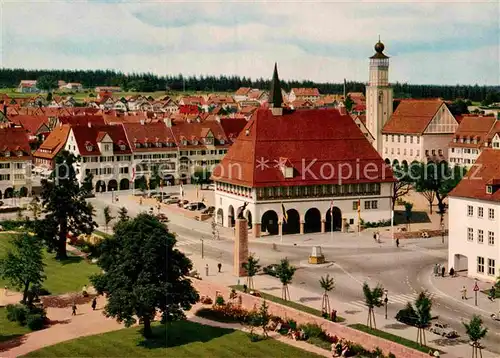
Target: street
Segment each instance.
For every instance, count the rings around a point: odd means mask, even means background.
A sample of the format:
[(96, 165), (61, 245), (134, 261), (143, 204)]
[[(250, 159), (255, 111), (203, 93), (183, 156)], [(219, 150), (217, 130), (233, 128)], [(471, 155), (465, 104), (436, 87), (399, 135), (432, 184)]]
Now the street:
[[(287, 257), (298, 269), (294, 277), (293, 283), (312, 293), (322, 294), (318, 281), (321, 276), (329, 274), (335, 278), (335, 289), (331, 294), (332, 298), (351, 307), (340, 314), (349, 320), (349, 316), (366, 310), (361, 286), (366, 281), (372, 288), (380, 283), (388, 292), (388, 319), (394, 318), (397, 312), (405, 306), (408, 301), (413, 302), (420, 290), (427, 290), (433, 297), (433, 316), (438, 316), (439, 321), (448, 324), (460, 333), (459, 339), (438, 339), (441, 346), (448, 346), (468, 342), (462, 322), (469, 320), (473, 314), (480, 314), (489, 331), (484, 343), (488, 350), (500, 354), (500, 323), (491, 319), (489, 315), (498, 309), (498, 302), (490, 302), (483, 293), (479, 293), (478, 307), (474, 306), (472, 286), (468, 288), (470, 299), (464, 301), (460, 299), (461, 294), (459, 289), (466, 278), (434, 277), (432, 269), (436, 263), (446, 264), (447, 250), (447, 237), (444, 246), (439, 238), (402, 240), (399, 249), (388, 238), (383, 236), (380, 243), (375, 242), (369, 233), (356, 234), (335, 232), (333, 241), (329, 234), (286, 235), (282, 244), (278, 237), (271, 237), (249, 240), (249, 251), (258, 257), (262, 266), (279, 262), (282, 258)], [(171, 211), (164, 204), (161, 211), (169, 217), (169, 229), (177, 234), (177, 246), (181, 251), (194, 252), (227, 265), (233, 265), (233, 243), (230, 239), (232, 231), (226, 228), (220, 228), (221, 240), (213, 240), (211, 233), (210, 222), (200, 222), (185, 218)], [(119, 206), (126, 206), (131, 216), (150, 209), (151, 205), (138, 205), (137, 200), (130, 195), (120, 195), (119, 202), (112, 203), (110, 194), (105, 193), (89, 200), (95, 206), (97, 223), (103, 231), (103, 208), (109, 204), (115, 216)], [(308, 257), (311, 253), (312, 246), (320, 246), (329, 264), (316, 267), (307, 264)], [(376, 308), (378, 314), (384, 314), (385, 307)], [(482, 289), (489, 287), (486, 283), (482, 283)], [(403, 324), (399, 329), (406, 329)], [(452, 285), (457, 286), (456, 292)]]

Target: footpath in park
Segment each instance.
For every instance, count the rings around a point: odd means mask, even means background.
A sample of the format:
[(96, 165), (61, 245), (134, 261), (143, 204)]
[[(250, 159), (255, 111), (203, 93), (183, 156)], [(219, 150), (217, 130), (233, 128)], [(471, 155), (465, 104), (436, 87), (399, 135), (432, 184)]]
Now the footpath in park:
[[(213, 281), (221, 285), (229, 286), (246, 283), (246, 278), (238, 278), (233, 275), (233, 266), (226, 264), (222, 266), (221, 273), (218, 274), (217, 261), (209, 258), (202, 258), (199, 255), (192, 253), (187, 254), (193, 263), (193, 267), (200, 275), (203, 280)], [(416, 340), (417, 332), (416, 328), (404, 325), (389, 316), (387, 320), (383, 314), (383, 308), (378, 308), (375, 314), (376, 318), (377, 328), (386, 332), (414, 341)], [(330, 304), (331, 308), (337, 310), (338, 315), (346, 319), (346, 321), (339, 324), (347, 325), (357, 323), (366, 324), (367, 318), (367, 310), (361, 310), (356, 306), (330, 298)], [(322, 295), (308, 291), (296, 285), (291, 284), (289, 289), (291, 300), (300, 304), (314, 308), (321, 312)], [(454, 357), (468, 357), (470, 354), (470, 346), (466, 343), (459, 343), (453, 346), (447, 345), (438, 345), (435, 341), (441, 341), (442, 337), (427, 331), (427, 346), (445, 352)], [(278, 278), (267, 275), (258, 275), (254, 277), (254, 285), (256, 290), (279, 297), (281, 297), (281, 290), (282, 286)], [(483, 358), (494, 358), (499, 356), (483, 349)], [(206, 274), (206, 268), (208, 264), (208, 277)]]

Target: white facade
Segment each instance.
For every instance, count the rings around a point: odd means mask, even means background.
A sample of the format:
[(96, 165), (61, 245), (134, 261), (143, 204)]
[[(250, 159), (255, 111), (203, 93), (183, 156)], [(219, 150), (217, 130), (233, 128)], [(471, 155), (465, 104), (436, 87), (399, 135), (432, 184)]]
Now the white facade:
[(500, 275), (500, 248), (499, 244), (500, 222), (500, 203), (496, 202), (466, 198), (449, 197), (449, 210), (448, 217), (454, 219), (449, 224), (448, 268), (452, 267), (457, 271), (464, 270), (468, 270), (468, 276), (487, 281), (495, 281), (496, 277)]
[[(315, 210), (322, 223), (320, 232), (330, 231), (331, 220), (329, 214), (332, 199), (335, 210), (339, 213), (341, 220), (352, 230), (358, 230), (359, 217), (365, 222), (377, 222), (383, 220), (389, 220), (391, 216), (391, 203), (392, 183), (382, 183), (377, 191), (372, 194), (352, 195), (347, 195), (331, 197), (326, 196), (322, 197), (306, 196), (294, 199), (258, 199), (258, 188), (239, 187), (217, 181), (215, 191), (216, 221), (227, 228), (233, 226), (233, 221), (238, 215), (238, 211), (247, 201), (248, 205), (244, 215), (256, 230), (254, 236), (260, 236), (262, 226), (262, 232), (266, 231), (265, 227), (270, 219), (279, 221), (270, 224), (279, 225), (283, 218), (282, 211), (282, 203), (287, 211), (289, 223), (293, 220), (290, 211), (295, 210), (298, 214), (299, 233), (307, 233), (308, 215), (308, 210)], [(359, 215), (357, 210), (358, 200), (362, 203)], [(271, 211), (277, 215), (267, 216)], [(265, 193), (269, 188), (261, 188)], [(312, 186), (308, 186), (309, 190), (314, 190)], [(338, 226), (334, 230), (338, 230), (342, 227)]]
[(32, 186), (31, 181), (31, 160), (19, 159), (12, 155), (11, 160), (4, 160), (0, 161), (0, 198), (5, 198), (6, 194), (8, 198), (14, 190), (22, 192), (21, 195), (25, 196), (30, 194)]
[(385, 59), (370, 59), (370, 65), (369, 76), (370, 80), (366, 88), (366, 126), (368, 130), (372, 135), (374, 139), (372, 143), (374, 147), (382, 157), (383, 155), (382, 128), (391, 116), (393, 112), (393, 90), (389, 85), (388, 77), (389, 69), (389, 58)]

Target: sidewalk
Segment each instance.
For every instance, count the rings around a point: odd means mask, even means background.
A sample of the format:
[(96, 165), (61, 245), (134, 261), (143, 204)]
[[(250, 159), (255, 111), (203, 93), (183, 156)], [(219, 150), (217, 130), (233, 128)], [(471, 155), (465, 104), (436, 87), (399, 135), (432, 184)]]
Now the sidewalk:
[[(477, 284), (480, 290), (477, 293), (477, 307), (475, 304), (475, 298), (476, 294), (473, 289), (477, 280), (466, 276), (466, 273), (459, 273), (459, 277), (451, 277), (446, 274), (444, 278), (440, 276), (436, 277), (431, 273), (429, 271), (429, 276), (428, 283), (434, 290), (447, 298), (452, 300), (459, 304), (466, 306), (480, 315), (489, 317), (492, 313), (500, 311), (500, 299), (496, 299), (492, 301), (488, 299), (488, 295), (480, 291), (489, 290), (494, 283), (489, 282), (477, 281)], [(463, 286), (467, 289), (467, 300), (462, 300), (461, 298)]]
[[(203, 280), (215, 281), (219, 284), (227, 286), (246, 283), (246, 278), (238, 278), (233, 275), (233, 265), (223, 265), (220, 273), (217, 272), (217, 261), (209, 258), (203, 258), (193, 253), (187, 254), (193, 263), (193, 268), (198, 271)], [(387, 320), (382, 313), (384, 308), (377, 308), (375, 316), (376, 316), (377, 328), (387, 332), (410, 340), (415, 341), (418, 329), (408, 326), (402, 324), (390, 316)], [(341, 317), (347, 320), (339, 324), (347, 325), (357, 323), (366, 324), (367, 314), (367, 310), (360, 310), (360, 308), (345, 302), (330, 298), (330, 304), (332, 309), (336, 309)], [(453, 346), (443, 342), (443, 338), (430, 332), (426, 332), (428, 346), (449, 353), (445, 356), (461, 357), (468, 357), (470, 354), (470, 348), (469, 344), (456, 342)], [(321, 310), (322, 295), (308, 291), (300, 287), (296, 284), (292, 284), (289, 288), (292, 301)], [(267, 275), (259, 275), (254, 278), (254, 285), (257, 290), (280, 297), (282, 285), (278, 279)], [(498, 357), (496, 354), (483, 350), (483, 358), (493, 358)], [(205, 268), (208, 263), (209, 275), (206, 276)]]

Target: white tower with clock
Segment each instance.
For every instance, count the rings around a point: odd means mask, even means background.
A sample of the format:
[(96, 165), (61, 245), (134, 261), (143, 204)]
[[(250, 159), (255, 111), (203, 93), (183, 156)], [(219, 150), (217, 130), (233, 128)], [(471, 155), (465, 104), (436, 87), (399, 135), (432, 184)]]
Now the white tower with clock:
[(389, 57), (383, 53), (385, 46), (379, 40), (374, 47), (376, 52), (370, 59), (369, 82), (366, 88), (366, 101), (367, 107), (366, 118), (367, 128), (374, 138), (373, 145), (379, 154), (383, 156), (383, 147), (382, 128), (393, 113), (393, 89), (390, 87), (388, 79), (389, 67)]

